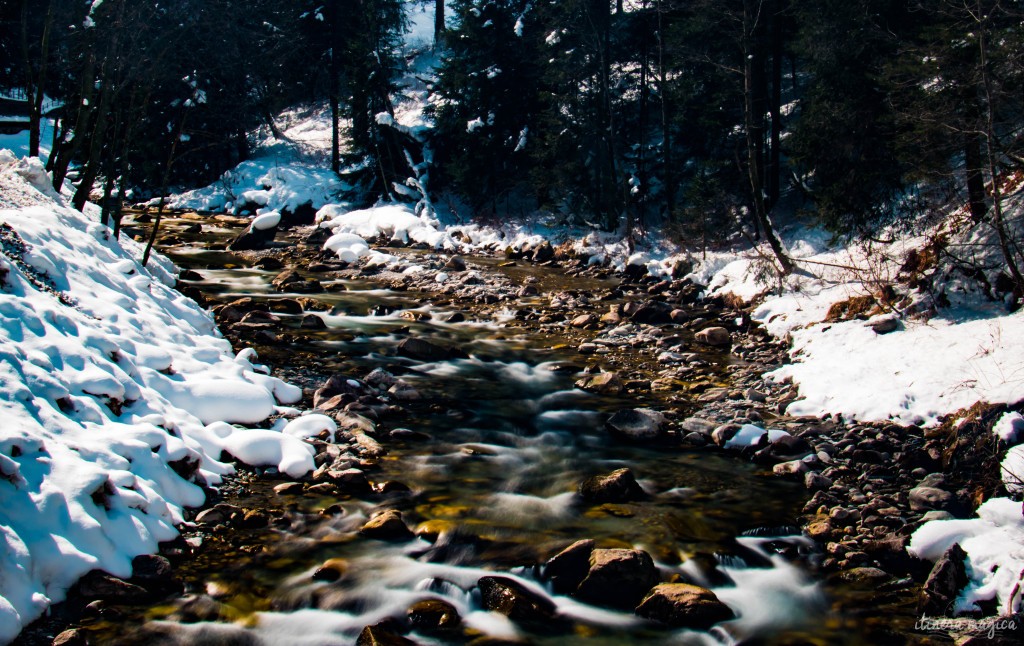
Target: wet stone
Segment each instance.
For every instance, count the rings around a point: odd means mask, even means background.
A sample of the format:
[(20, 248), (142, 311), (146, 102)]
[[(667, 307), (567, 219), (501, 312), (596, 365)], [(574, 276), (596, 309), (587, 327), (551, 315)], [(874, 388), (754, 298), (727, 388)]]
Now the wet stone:
[(83, 632), (77, 629), (68, 629), (58, 634), (52, 641), (52, 646), (87, 646), (88, 642)]
[(597, 504), (610, 503), (622, 503), (642, 500), (646, 498), (646, 494), (637, 482), (631, 470), (627, 468), (623, 468), (606, 475), (592, 477), (585, 480), (579, 485), (578, 492), (581, 498), (588, 502)]
[(604, 372), (594, 375), (589, 375), (579, 380), (575, 384), (576, 387), (587, 392), (603, 395), (615, 395), (619, 394), (624, 390), (625, 386), (618, 374), (614, 372)]
[(359, 635), (356, 642), (356, 646), (415, 646), (416, 642), (389, 630), (390, 626), (372, 625), (374, 626), (366, 626)]
[(413, 538), (413, 533), (404, 522), (400, 511), (393, 509), (388, 509), (371, 518), (358, 532), (365, 537), (389, 541), (407, 540)]
[(955, 599), (968, 581), (965, 564), (966, 554), (959, 544), (953, 544), (935, 564), (930, 573), (921, 594), (920, 611), (931, 616), (952, 616)]
[(465, 358), (467, 355), (459, 349), (444, 347), (422, 339), (411, 337), (400, 342), (396, 350), (400, 356), (416, 360), (429, 362), (449, 360), (455, 358)]
[(461, 618), (456, 608), (448, 602), (438, 599), (427, 599), (414, 603), (407, 611), (407, 619), (414, 630), (421, 630), (426, 632), (450, 630), (458, 627), (461, 623)]
[(550, 581), (555, 592), (565, 594), (574, 592), (586, 576), (590, 566), (590, 556), (596, 545), (595, 541), (591, 539), (584, 539), (570, 545), (550, 559), (545, 565), (543, 572), (544, 578)]
[(577, 589), (576, 596), (583, 601), (601, 606), (625, 609), (633, 609), (650, 589), (659, 582), (659, 574), (649, 553), (640, 550), (618, 549), (594, 549), (590, 556), (588, 573)]
[(648, 442), (658, 439), (662, 434), (667, 420), (663, 414), (649, 409), (627, 409), (615, 412), (606, 422), (606, 428), (613, 437), (632, 442)]
[(660, 584), (653, 588), (636, 609), (636, 614), (674, 627), (705, 630), (717, 623), (731, 619), (735, 616), (732, 610), (718, 599), (713, 592), (701, 587), (684, 583)]
[(556, 618), (556, 605), (545, 597), (532, 591), (513, 579), (499, 576), (482, 577), (478, 582), (482, 603), (485, 609), (501, 614), (518, 623), (546, 625)]
[(725, 347), (731, 344), (731, 334), (723, 327), (717, 326), (703, 329), (695, 335), (695, 339), (699, 342), (708, 345), (718, 347)]

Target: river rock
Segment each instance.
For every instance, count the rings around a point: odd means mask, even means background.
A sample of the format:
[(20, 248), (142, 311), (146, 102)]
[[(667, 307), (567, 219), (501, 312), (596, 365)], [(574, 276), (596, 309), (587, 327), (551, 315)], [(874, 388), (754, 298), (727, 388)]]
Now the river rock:
[(718, 599), (712, 591), (698, 586), (684, 583), (669, 583), (655, 586), (647, 595), (636, 609), (636, 614), (676, 628), (686, 628), (705, 630), (717, 623), (731, 619), (735, 616), (732, 610)]
[(591, 328), (596, 327), (599, 321), (597, 317), (592, 314), (584, 314), (574, 318), (570, 322), (570, 326), (578, 328)]
[(590, 477), (585, 480), (579, 485), (578, 493), (585, 501), (596, 504), (611, 503), (623, 503), (646, 499), (646, 494), (637, 482), (631, 470), (627, 468), (623, 468), (606, 475)]
[(606, 422), (606, 428), (610, 434), (620, 439), (635, 442), (651, 441), (660, 438), (667, 420), (662, 413), (648, 409), (627, 409), (621, 410), (612, 415)]
[(723, 327), (708, 327), (696, 333), (695, 338), (698, 342), (708, 345), (718, 347), (728, 347), (731, 343), (731, 334)]
[(665, 302), (651, 300), (645, 302), (629, 316), (633, 322), (654, 325), (658, 325), (672, 322), (671, 315), (673, 308)]
[(921, 512), (934, 510), (948, 512), (961, 518), (965, 511), (964, 507), (954, 494), (936, 487), (924, 486), (918, 486), (909, 491), (909, 502), (911, 510)]
[(555, 255), (554, 249), (549, 241), (544, 241), (534, 249), (532, 259), (535, 262), (539, 263), (546, 262), (553, 259)]
[(454, 272), (461, 272), (466, 271), (467, 267), (466, 263), (460, 258), (456, 256), (453, 256), (445, 263), (444, 268), (449, 271)]
[(79, 594), (86, 599), (96, 599), (131, 602), (133, 600), (144, 599), (149, 597), (147, 590), (141, 586), (130, 583), (100, 570), (92, 570), (79, 580), (77, 587)]
[(584, 601), (596, 605), (632, 610), (651, 588), (659, 582), (659, 574), (649, 553), (640, 550), (620, 549), (594, 549), (590, 554), (588, 574), (577, 588), (575, 596)]
[(83, 632), (77, 629), (68, 629), (58, 634), (51, 643), (51, 646), (88, 646), (88, 641)]
[(591, 539), (583, 539), (570, 545), (550, 559), (545, 565), (543, 571), (543, 577), (550, 581), (555, 592), (562, 594), (569, 594), (575, 591), (588, 573), (590, 565), (590, 556), (596, 545), (595, 541)]
[(228, 244), (228, 249), (234, 251), (249, 251), (265, 249), (275, 238), (277, 231), (277, 226), (266, 229), (249, 229), (240, 234), (235, 240)]
[(574, 385), (579, 389), (596, 394), (613, 396), (619, 394), (624, 390), (625, 386), (618, 374), (614, 372), (604, 372), (587, 376), (577, 381)]
[(322, 317), (315, 314), (305, 314), (300, 321), (300, 329), (311, 330), (320, 330), (327, 329), (327, 326)]
[(413, 533), (404, 522), (401, 512), (395, 509), (389, 509), (381, 512), (370, 519), (359, 531), (361, 535), (371, 538), (389, 541), (407, 540), (413, 537)]
[(316, 581), (331, 582), (337, 581), (348, 572), (349, 564), (347, 560), (340, 558), (331, 558), (326, 561), (312, 573), (312, 579)]
[(456, 608), (446, 601), (438, 599), (426, 599), (415, 603), (408, 608), (406, 615), (410, 625), (415, 630), (421, 630), (425, 632), (435, 632), (453, 629), (461, 625), (461, 618)]
[(921, 593), (920, 612), (930, 616), (952, 616), (954, 603), (959, 593), (968, 582), (965, 563), (966, 554), (959, 544), (954, 543), (935, 564), (930, 573)]
[(444, 347), (423, 339), (410, 337), (403, 340), (397, 347), (397, 352), (400, 356), (426, 362), (444, 361), (455, 358), (466, 358), (466, 353), (456, 348)]
[(483, 608), (501, 614), (518, 623), (546, 625), (555, 619), (557, 610), (555, 604), (545, 597), (532, 591), (513, 579), (500, 576), (488, 576), (480, 578), (477, 584), (480, 591)]
[(366, 626), (357, 638), (356, 646), (417, 646), (415, 642), (390, 630), (391, 626), (379, 625), (373, 625), (371, 626)]
[(173, 569), (169, 560), (161, 555), (140, 555), (133, 558), (132, 563), (132, 577), (128, 580), (131, 584), (140, 586), (156, 596), (163, 596), (175, 593), (181, 593), (184, 589), (183, 584), (174, 577)]
[(306, 279), (293, 270), (289, 269), (282, 272), (272, 280), (272, 284), (278, 292), (316, 293), (324, 290), (319, 281), (314, 279)]

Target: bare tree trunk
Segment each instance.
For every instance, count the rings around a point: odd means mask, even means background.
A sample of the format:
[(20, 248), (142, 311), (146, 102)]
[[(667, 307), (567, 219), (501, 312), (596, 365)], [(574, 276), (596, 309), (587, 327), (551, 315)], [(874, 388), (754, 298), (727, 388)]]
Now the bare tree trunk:
[(991, 179), (993, 207), (992, 206), (993, 222), (997, 232), (1000, 248), (1015, 286), (1018, 296), (1024, 294), (1024, 276), (1018, 263), (1020, 253), (1014, 254), (1013, 247), (1017, 245), (1006, 223), (1002, 206), (1002, 196), (996, 151), (998, 144), (995, 126), (994, 103), (995, 98), (991, 75), (988, 68), (987, 25), (983, 24), (989, 17), (982, 12), (981, 2), (977, 2), (977, 15), (982, 24), (979, 25), (978, 34), (979, 62), (985, 101), (985, 133), (988, 171)]
[(771, 114), (771, 126), (769, 156), (767, 172), (768, 190), (768, 209), (773, 208), (779, 202), (781, 191), (781, 132), (782, 128), (781, 113), (781, 95), (782, 73), (783, 38), (782, 8), (783, 0), (773, 0), (773, 12), (771, 25), (772, 31), (771, 94), (769, 109)]
[(769, 220), (764, 199), (762, 159), (763, 133), (763, 101), (757, 99), (758, 85), (757, 75), (763, 64), (759, 49), (756, 45), (755, 38), (758, 31), (758, 20), (764, 18), (760, 15), (761, 3), (754, 0), (744, 0), (743, 28), (744, 84), (744, 117), (746, 134), (747, 164), (755, 222), (762, 230), (781, 268), (781, 273), (788, 274), (792, 272), (793, 266)]
[(332, 122), (332, 131), (331, 166), (334, 173), (339, 175), (340, 171), (340, 104), (339, 95), (340, 53), (339, 49), (340, 41), (339, 35), (340, 31), (337, 0), (330, 0), (329, 5), (330, 34), (331, 44), (329, 79), (329, 98)]
[(442, 47), (444, 43), (444, 36), (446, 27), (445, 20), (445, 0), (435, 0), (434, 40), (434, 48)]
[(657, 0), (656, 8), (658, 19), (658, 78), (660, 101), (660, 111), (662, 135), (662, 153), (664, 170), (665, 216), (671, 219), (675, 206), (675, 195), (676, 191), (675, 172), (673, 166), (671, 124), (671, 111), (665, 55), (664, 30), (662, 0)]

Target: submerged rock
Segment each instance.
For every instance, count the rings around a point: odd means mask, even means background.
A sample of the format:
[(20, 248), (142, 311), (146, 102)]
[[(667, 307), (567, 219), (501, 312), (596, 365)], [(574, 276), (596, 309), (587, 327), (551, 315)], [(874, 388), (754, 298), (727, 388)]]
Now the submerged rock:
[(466, 353), (456, 348), (444, 347), (423, 339), (412, 337), (403, 340), (397, 347), (397, 352), (400, 356), (426, 362), (444, 361), (456, 358), (467, 358)]
[(667, 421), (663, 414), (653, 410), (640, 408), (642, 409), (624, 409), (613, 414), (606, 422), (606, 427), (610, 434), (620, 439), (635, 442), (651, 441), (657, 439), (662, 435), (664, 427)]

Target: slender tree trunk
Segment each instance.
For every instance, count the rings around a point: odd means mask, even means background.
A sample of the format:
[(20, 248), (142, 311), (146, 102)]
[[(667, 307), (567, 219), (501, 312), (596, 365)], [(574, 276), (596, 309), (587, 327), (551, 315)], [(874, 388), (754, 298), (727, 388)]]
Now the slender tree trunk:
[(783, 18), (781, 14), (783, 7), (783, 0), (773, 0), (773, 12), (771, 24), (772, 32), (771, 87), (770, 105), (771, 121), (771, 126), (769, 156), (767, 172), (768, 186), (768, 209), (774, 208), (780, 199), (781, 187), (781, 133), (782, 129), (781, 110), (782, 63), (783, 51)]
[[(987, 24), (981, 23), (978, 30), (979, 63), (985, 102), (985, 133), (987, 162), (991, 183), (993, 223), (997, 232), (1000, 248), (1015, 286), (1017, 295), (1024, 295), (1024, 278), (1019, 263), (1021, 253), (1015, 254), (1013, 249), (1016, 243), (1006, 223), (1002, 206), (1002, 193), (996, 151), (998, 145), (995, 125), (994, 104), (995, 98), (991, 75), (988, 66)], [(982, 21), (989, 19), (982, 11), (981, 3), (977, 2), (977, 14)]]
[(445, 20), (445, 0), (435, 0), (434, 40), (434, 45), (435, 49), (443, 46), (444, 42), (444, 36), (446, 27)]
[(331, 166), (334, 174), (340, 174), (340, 102), (339, 98), (340, 52), (339, 48), (340, 42), (340, 30), (337, 0), (330, 0), (329, 4), (330, 36), (331, 41), (329, 71), (329, 98), (332, 122), (332, 131)]
[[(755, 0), (744, 0), (743, 28), (744, 84), (744, 116), (746, 135), (747, 163), (753, 209), (756, 223), (763, 232), (781, 268), (781, 273), (788, 274), (792, 272), (793, 266), (770, 223), (765, 205), (761, 166), (763, 139), (763, 101), (758, 99), (758, 70), (764, 66), (755, 39), (758, 29), (760, 3)], [(763, 78), (763, 68), (760, 73)]]
[(675, 195), (676, 191), (675, 170), (673, 166), (671, 126), (671, 111), (665, 54), (663, 13), (661, 0), (657, 0), (658, 29), (657, 34), (659, 75), (660, 113), (661, 119), (664, 175), (665, 213), (667, 218), (672, 218), (675, 207)]

